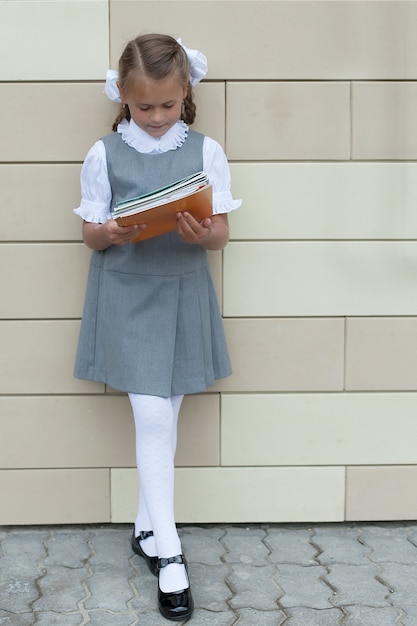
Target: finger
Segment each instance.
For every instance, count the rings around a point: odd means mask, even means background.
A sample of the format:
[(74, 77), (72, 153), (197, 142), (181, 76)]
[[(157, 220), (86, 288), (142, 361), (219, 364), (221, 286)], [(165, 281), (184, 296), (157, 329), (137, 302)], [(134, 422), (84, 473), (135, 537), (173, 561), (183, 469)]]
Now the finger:
[(198, 228), (199, 223), (190, 213), (186, 212), (185, 211), (182, 215), (182, 219), (183, 223), (190, 227), (190, 228), (194, 230), (197, 226)]

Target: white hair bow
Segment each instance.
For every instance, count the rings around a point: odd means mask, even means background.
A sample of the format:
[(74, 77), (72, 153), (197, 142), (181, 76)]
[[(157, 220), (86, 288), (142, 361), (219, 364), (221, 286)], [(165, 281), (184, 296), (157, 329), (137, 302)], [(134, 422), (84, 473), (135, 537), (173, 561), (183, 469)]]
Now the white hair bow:
[(197, 50), (187, 48), (182, 42), (181, 38), (175, 40), (182, 46), (186, 53), (190, 64), (190, 82), (192, 86), (196, 85), (199, 82), (204, 78), (208, 71), (208, 67), (207, 58), (204, 54)]
[(107, 72), (105, 85), (104, 89), (104, 93), (108, 96), (109, 99), (115, 102), (122, 102), (117, 84), (119, 76), (119, 72), (115, 70), (108, 70)]
[[(204, 54), (197, 50), (187, 48), (179, 38), (177, 42), (182, 46), (186, 53), (190, 64), (190, 82), (193, 87), (204, 78), (208, 70), (207, 58)], [(115, 102), (122, 102), (117, 84), (119, 78), (119, 74), (117, 70), (108, 70), (107, 72), (104, 92), (109, 98), (111, 100)]]

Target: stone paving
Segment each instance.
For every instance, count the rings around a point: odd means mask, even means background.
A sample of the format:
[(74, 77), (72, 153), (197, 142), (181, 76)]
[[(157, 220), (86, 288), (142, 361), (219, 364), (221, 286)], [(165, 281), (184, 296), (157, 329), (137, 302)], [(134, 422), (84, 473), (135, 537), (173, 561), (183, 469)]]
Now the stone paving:
[[(396, 626), (417, 626), (417, 522), (400, 523), (334, 524), (308, 524), (183, 526), (179, 529), (189, 568), (196, 609), (190, 621), (194, 626)], [(157, 607), (157, 582), (142, 559), (130, 551), (131, 525), (106, 525), (102, 526), (0, 527), (0, 626), (163, 626), (170, 623), (159, 614)]]

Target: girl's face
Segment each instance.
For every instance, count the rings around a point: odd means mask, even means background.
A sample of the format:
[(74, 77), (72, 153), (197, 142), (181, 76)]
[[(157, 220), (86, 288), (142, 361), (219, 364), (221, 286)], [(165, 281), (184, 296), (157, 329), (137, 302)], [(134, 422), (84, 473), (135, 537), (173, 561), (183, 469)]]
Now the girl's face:
[(186, 95), (186, 89), (182, 86), (177, 77), (168, 77), (160, 80), (143, 79), (134, 82), (128, 91), (124, 93), (119, 87), (122, 102), (129, 106), (131, 117), (136, 125), (153, 137), (162, 137), (180, 118), (181, 114), (182, 102)]

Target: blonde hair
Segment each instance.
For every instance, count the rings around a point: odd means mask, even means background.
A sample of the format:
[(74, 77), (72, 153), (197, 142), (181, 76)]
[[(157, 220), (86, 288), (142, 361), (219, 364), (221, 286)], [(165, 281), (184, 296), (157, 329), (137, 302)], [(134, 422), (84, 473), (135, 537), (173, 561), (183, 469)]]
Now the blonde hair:
[[(182, 86), (187, 89), (187, 92), (182, 110), (181, 119), (189, 125), (195, 121), (196, 107), (193, 101), (192, 87), (189, 79), (190, 73), (190, 67), (187, 55), (181, 45), (171, 36), (160, 34), (146, 34), (136, 38), (127, 44), (119, 60), (119, 83), (122, 91), (127, 92), (131, 84), (142, 77), (150, 78), (154, 80), (160, 80), (177, 73)], [(122, 106), (113, 124), (113, 131), (117, 130), (118, 124), (124, 119), (131, 120), (129, 106)]]

